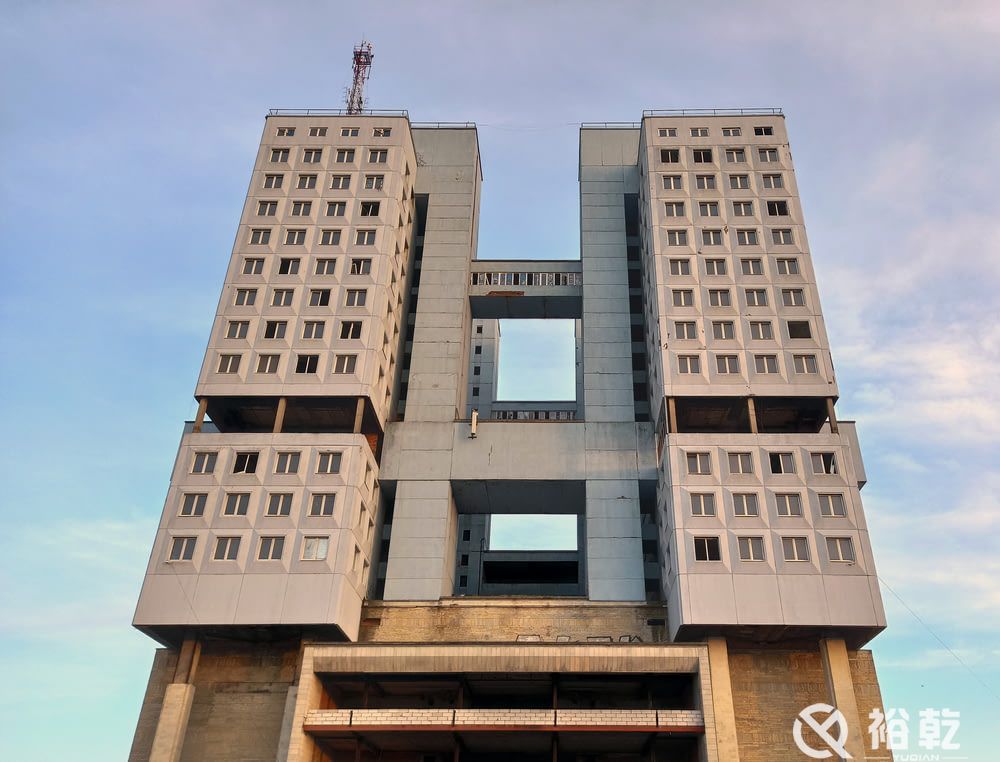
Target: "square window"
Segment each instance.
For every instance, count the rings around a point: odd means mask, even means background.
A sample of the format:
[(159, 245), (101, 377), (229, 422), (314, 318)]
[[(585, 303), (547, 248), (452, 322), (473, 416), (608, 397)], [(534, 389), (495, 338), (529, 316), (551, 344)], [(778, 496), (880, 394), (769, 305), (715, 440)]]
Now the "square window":
[(777, 493), (776, 498), (777, 515), (784, 517), (801, 517), (802, 513), (801, 496), (797, 493)]
[(667, 230), (667, 244), (672, 246), (687, 245), (688, 242), (687, 237), (687, 230)]
[(762, 260), (757, 258), (753, 258), (751, 259), (742, 259), (741, 263), (742, 275), (763, 275), (763, 271)]
[(773, 163), (779, 161), (777, 148), (762, 148), (758, 150), (759, 160), (764, 163)]
[(280, 275), (293, 275), (298, 274), (301, 260), (298, 258), (280, 258), (278, 271)]
[(340, 472), (342, 460), (342, 453), (335, 451), (324, 451), (319, 453), (317, 469), (317, 474), (336, 474)]
[(755, 136), (773, 136), (773, 128), (770, 126), (754, 126), (754, 132)]
[(329, 306), (331, 291), (330, 289), (310, 289), (309, 306), (313, 307)]
[(788, 202), (783, 200), (779, 201), (767, 201), (767, 212), (769, 216), (788, 216), (789, 213), (788, 208)]
[(216, 541), (216, 546), (212, 560), (237, 560), (240, 546), (241, 537), (219, 537)]
[(720, 374), (739, 374), (739, 359), (737, 355), (717, 355), (717, 372)]
[(288, 161), (289, 155), (289, 149), (285, 148), (280, 149), (272, 149), (270, 157), (270, 161), (273, 163), (284, 163)]
[(709, 289), (709, 304), (713, 307), (731, 307), (731, 297), (729, 289)]
[(336, 156), (336, 163), (354, 163), (355, 153), (354, 149), (338, 149)]
[(773, 452), (769, 454), (770, 469), (772, 474), (790, 474), (795, 473), (795, 466), (793, 453), (787, 452)]
[(250, 497), (250, 493), (227, 493), (225, 500), (223, 512), (224, 516), (246, 516), (248, 512), (249, 501)]
[(366, 229), (362, 230), (356, 230), (356, 236), (355, 245), (364, 246), (375, 244), (376, 231), (373, 229)]
[(364, 217), (376, 217), (379, 215), (380, 205), (380, 201), (362, 201), (360, 207), (360, 215)]
[(281, 189), (283, 182), (283, 174), (266, 174), (264, 180), (263, 187), (266, 189)]
[(309, 374), (316, 373), (318, 369), (318, 362), (319, 356), (312, 354), (299, 354), (296, 359), (295, 374)]
[(309, 128), (309, 137), (326, 137), (328, 128), (325, 127), (314, 126)]
[(691, 137), (708, 137), (709, 133), (708, 128), (704, 127), (694, 127), (690, 129), (690, 133)]
[(793, 363), (794, 369), (797, 374), (818, 374), (818, 367), (815, 355), (793, 355)]
[(690, 259), (671, 259), (669, 262), (670, 275), (681, 276), (688, 276), (691, 274), (690, 263)]
[(736, 149), (726, 149), (726, 161), (729, 163), (742, 163), (746, 161), (745, 150), (741, 148)]
[(784, 187), (783, 180), (783, 176), (780, 174), (763, 174), (763, 187), (766, 189), (780, 189)]
[(755, 371), (759, 374), (778, 374), (778, 364), (776, 355), (754, 355)]
[(700, 374), (700, 358), (696, 355), (678, 355), (678, 370), (680, 374)]
[(226, 337), (228, 339), (244, 339), (247, 337), (249, 326), (249, 321), (229, 321), (227, 328)]
[(665, 202), (665, 215), (668, 217), (684, 217), (684, 202)]
[(699, 202), (699, 215), (705, 217), (715, 217), (719, 216), (719, 206), (718, 202)]
[(693, 290), (689, 289), (674, 289), (672, 292), (672, 304), (676, 307), (688, 307), (693, 306)]
[(322, 339), (325, 331), (325, 321), (305, 321), (303, 328), (303, 339)]
[(790, 245), (794, 243), (793, 235), (791, 229), (778, 229), (776, 228), (771, 230), (772, 238), (772, 242), (777, 245)]
[(173, 537), (168, 557), (168, 561), (188, 561), (192, 560), (194, 551), (196, 544), (196, 537)]
[(710, 517), (716, 515), (715, 498), (714, 493), (691, 493), (691, 512), (693, 516), (705, 516)]
[(759, 513), (758, 497), (756, 493), (734, 493), (733, 497), (734, 503), (734, 515), (738, 517), (757, 517)]
[(183, 495), (179, 515), (185, 517), (200, 517), (204, 515), (205, 508), (207, 501), (207, 493), (187, 493)]
[(738, 537), (738, 545), (740, 561), (765, 561), (764, 548), (764, 541), (763, 537), (757, 536), (749, 537)]
[(317, 179), (317, 175), (313, 174), (299, 174), (297, 182), (297, 189), (315, 189)]
[(741, 190), (750, 188), (749, 176), (744, 174), (729, 174), (730, 188), (733, 189), (737, 189)]
[(680, 163), (680, 154), (679, 149), (660, 149), (660, 159), (661, 163)]
[(846, 508), (844, 495), (837, 493), (831, 494), (819, 494), (821, 516), (826, 517), (846, 517)]
[(687, 468), (688, 474), (695, 475), (707, 475), (711, 474), (711, 460), (710, 453), (706, 452), (688, 452), (686, 455)]
[(731, 340), (735, 339), (735, 327), (733, 321), (713, 321), (713, 338), (719, 340)]
[(241, 355), (231, 354), (221, 354), (219, 360), (219, 364), (217, 372), (221, 374), (236, 374), (239, 370)]
[(384, 149), (374, 149), (369, 151), (369, 157), (368, 159), (369, 163), (387, 163), (388, 150)]
[(799, 269), (798, 260), (795, 258), (780, 258), (776, 260), (778, 275), (795, 275), (799, 274)]
[(256, 472), (259, 455), (259, 451), (242, 451), (236, 453), (233, 469), (233, 474), (252, 474)]
[(751, 334), (751, 338), (755, 340), (773, 340), (773, 331), (771, 321), (751, 321), (750, 324)]
[(266, 339), (283, 339), (285, 336), (287, 325), (287, 321), (266, 321), (264, 337)]
[(749, 452), (730, 452), (728, 455), (729, 469), (731, 474), (753, 474), (752, 454)]
[(727, 269), (726, 260), (722, 259), (705, 259), (706, 271), (706, 275), (710, 275), (723, 276), (727, 274)]
[(367, 289), (348, 289), (346, 292), (346, 306), (364, 306), (366, 302)]
[(358, 137), (359, 133), (359, 128), (345, 127), (341, 129), (341, 137)]
[(294, 136), (295, 132), (295, 127), (278, 127), (276, 131), (276, 136), (281, 137), (289, 137)]
[(722, 231), (717, 229), (702, 230), (702, 237), (703, 245), (722, 245)]
[(340, 339), (360, 339), (362, 330), (362, 321), (343, 321), (341, 325)]
[(356, 368), (357, 356), (352, 354), (350, 355), (337, 355), (335, 361), (334, 374), (353, 374)]
[(682, 177), (679, 175), (662, 175), (663, 190), (682, 190)]
[(828, 537), (826, 540), (829, 558), (831, 562), (837, 562), (854, 563), (856, 559), (853, 546), (853, 540), (849, 537)]
[(696, 323), (692, 321), (675, 322), (675, 331), (677, 339), (697, 339), (696, 328)]
[(317, 259), (315, 266), (315, 275), (329, 275), (331, 276), (335, 274), (336, 259)]
[(676, 128), (658, 128), (658, 137), (676, 137)]
[(713, 161), (712, 149), (695, 149), (693, 152), (693, 159), (695, 163), (712, 163)]
[(322, 149), (305, 149), (303, 153), (303, 159), (304, 163), (320, 163), (322, 156)]
[(271, 493), (268, 498), (268, 501), (265, 513), (269, 517), (282, 517), (290, 515), (292, 498), (292, 493)]
[[(341, 230), (337, 229), (323, 229), (321, 233), (320, 245), (328, 246), (331, 245), (339, 245), (341, 241)], [(335, 260), (325, 260), (332, 262)]]
[(365, 176), (365, 189), (372, 189), (381, 190), (384, 186), (384, 175), (380, 174), (369, 174)]
[(258, 216), (275, 216), (277, 209), (277, 201), (259, 201), (258, 203), (257, 212)]
[(325, 536), (306, 536), (303, 541), (302, 560), (326, 560), (328, 551), (329, 538)]
[(738, 245), (751, 245), (756, 246), (758, 243), (758, 237), (756, 229), (741, 229), (737, 231), (737, 241)]
[(722, 130), (723, 137), (737, 137), (741, 136), (741, 128), (737, 127), (723, 127)]
[(836, 475), (838, 471), (834, 452), (822, 452), (820, 453), (811, 453), (812, 473), (818, 475)]
[(738, 217), (749, 217), (753, 216), (753, 202), (749, 201), (734, 201), (733, 203), (734, 215)]
[(257, 228), (251, 230), (250, 243), (252, 245), (265, 245), (269, 243), (271, 231), (270, 229), (263, 229)]
[(194, 456), (191, 472), (193, 474), (209, 474), (214, 473), (217, 460), (217, 452), (196, 452)]
[(350, 187), (350, 175), (333, 175), (331, 179), (331, 190), (348, 190)]
[(311, 213), (312, 202), (308, 201), (294, 201), (292, 205), (291, 216), (309, 216)]
[(767, 294), (766, 289), (746, 289), (745, 294), (748, 307), (758, 306), (757, 307), (767, 306)]
[(782, 302), (785, 307), (796, 307), (805, 305), (804, 293), (803, 289), (782, 289)]
[(310, 516), (317, 517), (330, 517), (334, 516), (336, 495), (335, 493), (314, 493), (312, 497), (310, 505)]
[(718, 537), (694, 537), (695, 555), (695, 560), (700, 561), (721, 561), (720, 541)]
[(247, 275), (258, 275), (262, 274), (264, 262), (263, 258), (244, 258), (243, 265), (242, 274)]
[(290, 229), (286, 231), (285, 245), (305, 245), (305, 235), (306, 231), (303, 229)]
[(808, 541), (806, 537), (782, 537), (782, 544), (784, 560), (792, 562), (805, 561), (809, 561)]
[(790, 339), (807, 339), (811, 338), (811, 331), (809, 321), (787, 321), (788, 334)]
[(284, 536), (272, 537), (261, 537), (258, 552), (258, 560), (280, 560), (283, 552), (284, 540)]
[(716, 189), (716, 179), (715, 175), (710, 174), (708, 175), (696, 175), (696, 187), (700, 190), (712, 190)]
[(368, 258), (352, 258), (350, 265), (350, 275), (367, 275), (371, 273), (371, 266), (372, 260)]
[(294, 289), (275, 289), (272, 293), (272, 306), (279, 307), (283, 307), (292, 306), (294, 294)]
[(275, 474), (296, 474), (298, 470), (300, 458), (300, 452), (278, 452), (275, 464)]
[(258, 356), (257, 373), (270, 374), (278, 373), (279, 355), (271, 354), (262, 354)]

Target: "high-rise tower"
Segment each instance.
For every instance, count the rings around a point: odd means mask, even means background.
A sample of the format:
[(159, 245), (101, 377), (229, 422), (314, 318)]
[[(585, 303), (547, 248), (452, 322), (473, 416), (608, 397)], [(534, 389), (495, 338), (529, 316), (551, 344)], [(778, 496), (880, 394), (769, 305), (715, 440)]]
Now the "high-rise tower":
[[(186, 426), (134, 623), (165, 646), (156, 657), (131, 756), (133, 760), (572, 760), (799, 760), (790, 725), (802, 707), (827, 702), (845, 713), (850, 755), (863, 760), (865, 717), (881, 703), (870, 652), (860, 650), (885, 624), (860, 496), (865, 477), (854, 425), (835, 416), (838, 393), (781, 112), (741, 111), (649, 112), (636, 124), (580, 128), (581, 259), (481, 261), (476, 256), (481, 170), (475, 125), (412, 125), (404, 113), (272, 112), (268, 118), (196, 394), (199, 417)], [(576, 320), (577, 394), (574, 402), (496, 400), (500, 318)], [(510, 513), (563, 515), (577, 529), (575, 550), (527, 551), (490, 547), (491, 517)]]

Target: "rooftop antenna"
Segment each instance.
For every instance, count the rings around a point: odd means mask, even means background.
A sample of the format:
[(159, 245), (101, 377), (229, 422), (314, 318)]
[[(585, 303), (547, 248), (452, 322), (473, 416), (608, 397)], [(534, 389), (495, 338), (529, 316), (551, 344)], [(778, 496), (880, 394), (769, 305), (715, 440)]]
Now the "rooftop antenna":
[(369, 76), (373, 58), (372, 44), (366, 40), (362, 40), (361, 44), (355, 47), (353, 53), (353, 81), (347, 97), (347, 114), (361, 114), (364, 109), (364, 86)]

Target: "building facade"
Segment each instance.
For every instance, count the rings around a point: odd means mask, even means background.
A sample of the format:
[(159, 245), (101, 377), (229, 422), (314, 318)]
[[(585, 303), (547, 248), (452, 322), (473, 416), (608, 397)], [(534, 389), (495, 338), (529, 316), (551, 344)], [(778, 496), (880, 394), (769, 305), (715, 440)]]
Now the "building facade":
[[(860, 495), (866, 479), (854, 424), (836, 419), (837, 387), (782, 113), (767, 111), (646, 112), (640, 124), (580, 127), (581, 256), (578, 260), (479, 260), (476, 255), (482, 170), (475, 125), (412, 124), (405, 113), (272, 112), (268, 117), (196, 392), (198, 418), (186, 424), (133, 624), (159, 642), (130, 760), (165, 760), (464, 760), (801, 760), (790, 728), (801, 708), (823, 702), (843, 711), (852, 758), (886, 759), (886, 749), (866, 750), (867, 713), (882, 704), (870, 652), (860, 649), (886, 626)], [(499, 401), (500, 319), (576, 320), (576, 400)], [(525, 551), (490, 547), (491, 516), (556, 513), (577, 526), (575, 550)]]

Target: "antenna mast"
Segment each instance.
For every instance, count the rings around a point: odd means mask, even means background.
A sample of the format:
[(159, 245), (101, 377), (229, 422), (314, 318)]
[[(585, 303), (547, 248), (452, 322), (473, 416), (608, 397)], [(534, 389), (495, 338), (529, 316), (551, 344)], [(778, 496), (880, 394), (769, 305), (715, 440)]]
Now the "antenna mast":
[(364, 86), (369, 76), (373, 58), (372, 44), (364, 39), (361, 44), (354, 48), (353, 57), (353, 82), (347, 97), (347, 113), (352, 114), (361, 114), (364, 108)]

